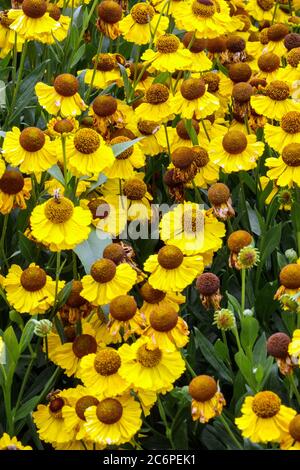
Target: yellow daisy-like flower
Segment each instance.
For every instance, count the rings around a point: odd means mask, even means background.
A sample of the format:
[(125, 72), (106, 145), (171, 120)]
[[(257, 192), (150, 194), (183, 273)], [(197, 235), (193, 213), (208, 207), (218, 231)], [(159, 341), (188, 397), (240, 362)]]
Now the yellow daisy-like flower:
[(121, 33), (126, 40), (140, 45), (150, 43), (152, 31), (155, 31), (155, 37), (162, 35), (168, 27), (169, 21), (167, 17), (156, 14), (154, 8), (146, 2), (144, 3), (136, 3), (131, 9), (129, 14), (120, 21), (119, 26)]
[(163, 72), (167, 71), (172, 73), (178, 70), (190, 70), (192, 63), (192, 59), (191, 52), (187, 49), (185, 49), (176, 36), (172, 34), (165, 34), (156, 39), (156, 52), (151, 49), (147, 49), (142, 55), (141, 59), (152, 65), (148, 69), (149, 73), (158, 70)]
[(195, 115), (197, 119), (202, 119), (214, 113), (220, 107), (219, 99), (207, 91), (207, 87), (203, 79), (199, 78), (188, 78), (182, 82), (180, 89), (171, 100), (171, 105), (172, 109), (175, 114), (180, 114), (182, 118), (192, 119)]
[(16, 436), (11, 437), (6, 433), (5, 433), (1, 436), (0, 441), (0, 450), (5, 450), (10, 451), (19, 450), (26, 451), (33, 450), (31, 446), (25, 446), (18, 440)]
[(145, 97), (145, 101), (136, 108), (135, 113), (138, 120), (147, 120), (151, 121), (155, 117), (156, 122), (163, 122), (167, 120), (172, 117), (174, 113), (173, 108), (171, 104), (171, 99), (169, 95), (169, 90), (167, 86), (159, 83), (155, 83), (150, 86), (146, 92)]
[(274, 157), (267, 158), (265, 164), (271, 169), (267, 172), (267, 176), (272, 180), (276, 180), (276, 184), (281, 187), (286, 186), (292, 186), (294, 183), (298, 186), (300, 186), (300, 143), (292, 143), (285, 146), (282, 151), (280, 158), (272, 158)]
[[(121, 20), (123, 13), (121, 4), (113, 0), (102, 0), (98, 6), (98, 19), (96, 23), (97, 29), (103, 34), (109, 38), (113, 40), (117, 38), (120, 35), (119, 22)], [(123, 8), (127, 8), (127, 6)]]
[[(105, 168), (103, 171), (108, 178), (113, 178), (128, 179), (134, 177), (135, 169), (142, 168), (145, 164), (145, 156), (137, 144), (133, 145), (118, 155), (116, 157), (113, 163), (109, 168)], [(110, 145), (123, 144), (121, 143), (130, 142), (130, 138), (123, 136), (119, 136), (114, 138), (110, 141)]]
[[(291, 263), (284, 266), (281, 270), (279, 276), (280, 286), (275, 294), (274, 299), (280, 299), (282, 295), (287, 294), (291, 296), (300, 293), (300, 265), (297, 261), (297, 263)], [(297, 331), (299, 330), (294, 330)]]
[(75, 430), (70, 434), (66, 429), (64, 419), (62, 415), (62, 410), (64, 406), (72, 404), (74, 398), (70, 394), (69, 390), (58, 391), (52, 393), (49, 397), (49, 404), (45, 405), (41, 404), (37, 406), (37, 410), (32, 413), (33, 420), (37, 427), (39, 438), (48, 443), (62, 444), (74, 439)]
[(64, 443), (59, 444), (55, 443), (51, 443), (55, 450), (62, 451), (84, 451), (101, 450), (105, 449), (106, 445), (105, 444), (101, 445), (100, 444), (96, 444), (90, 440), (80, 439), (82, 440), (74, 440)]
[(78, 131), (79, 125), (78, 121), (73, 117), (63, 118), (59, 116), (56, 116), (49, 121), (47, 125), (47, 129), (45, 132), (52, 138), (57, 139), (61, 139), (62, 136), (66, 137), (70, 137)]
[(34, 127), (29, 127), (21, 131), (16, 127), (12, 127), (12, 131), (7, 131), (3, 145), (3, 155), (6, 161), (16, 167), (18, 166), (22, 172), (27, 173), (37, 172), (37, 173), (45, 171), (57, 163), (56, 146), (55, 142), (51, 142), (48, 136), (38, 128)]
[[(13, 264), (10, 269), (3, 283), (6, 293), (8, 302), (19, 312), (34, 315), (41, 313), (45, 313), (53, 304), (55, 299), (55, 291), (56, 283), (48, 276), (44, 270), (32, 262), (29, 267), (23, 270), (17, 265)], [(64, 286), (64, 281), (59, 281), (59, 292)]]
[(49, 32), (51, 33), (46, 33), (43, 37), (43, 42), (50, 45), (56, 43), (56, 41), (61, 42), (67, 37), (71, 19), (69, 16), (62, 15), (60, 8), (56, 5), (49, 3), (47, 5), (47, 11), (49, 14), (50, 18), (54, 19), (55, 21), (59, 23), (59, 27), (53, 31)]
[(133, 296), (125, 295), (121, 295), (113, 299), (110, 304), (109, 311), (110, 312), (108, 326), (109, 331), (112, 337), (116, 337), (116, 335), (120, 336), (121, 330), (125, 341), (133, 334), (142, 334), (142, 329), (146, 326), (145, 319), (144, 315), (139, 312), (136, 302)]
[(175, 350), (169, 351), (154, 346), (149, 338), (142, 337), (131, 345), (123, 344), (118, 351), (121, 357), (122, 364), (119, 370), (120, 375), (125, 378), (136, 387), (140, 389), (155, 391), (159, 391), (162, 389), (168, 388), (172, 385), (174, 381), (178, 379), (185, 370), (185, 364), (179, 351)]
[(226, 173), (237, 172), (241, 170), (247, 171), (251, 169), (255, 168), (257, 159), (263, 154), (264, 148), (264, 143), (256, 140), (256, 135), (247, 135), (238, 130), (231, 130), (226, 133), (217, 137), (211, 141), (210, 148), (209, 147), (211, 160), (222, 168)]
[(31, 185), (31, 178), (24, 178), (20, 172), (16, 170), (10, 169), (12, 170), (6, 170), (0, 179), (0, 212), (3, 214), (7, 214), (11, 212), (14, 208), (19, 208), (22, 210), (26, 208), (26, 200), (30, 199)]
[(226, 232), (224, 223), (219, 221), (208, 211), (200, 209), (197, 203), (187, 202), (183, 204), (179, 204), (172, 210), (163, 215), (160, 224), (160, 235), (162, 240), (169, 245), (177, 246), (185, 254), (195, 254), (216, 251), (222, 246), (222, 238)]
[(280, 56), (272, 52), (263, 52), (259, 57), (257, 63), (258, 67), (258, 71), (253, 75), (253, 79), (264, 79), (268, 83), (269, 83), (278, 79), (278, 73), (280, 69), (281, 61)]
[(157, 393), (150, 390), (146, 390), (138, 388), (134, 388), (134, 392), (136, 393), (141, 406), (144, 414), (146, 416), (150, 415), (150, 411), (157, 399)]
[(280, 444), (280, 448), (283, 450), (300, 450), (300, 416), (298, 413), (297, 415), (293, 417), (289, 424), (287, 436), (284, 437)]
[(14, 21), (9, 25), (10, 29), (14, 31), (21, 37), (26, 40), (36, 40), (43, 43), (47, 43), (47, 36), (52, 33), (55, 34), (56, 30), (61, 27), (60, 23), (51, 18), (47, 10), (47, 2), (44, 0), (24, 0), (22, 3), (21, 9), (13, 9), (8, 11), (8, 19)]
[(64, 117), (80, 115), (87, 107), (78, 92), (79, 84), (77, 79), (74, 75), (67, 73), (56, 76), (52, 87), (41, 82), (38, 82), (35, 86), (35, 91), (40, 105), (50, 114), (55, 115), (59, 113)]
[(89, 389), (102, 397), (107, 397), (119, 395), (121, 394), (130, 387), (130, 383), (126, 379), (121, 377), (119, 373), (119, 370), (121, 366), (121, 357), (116, 349), (106, 347), (98, 352), (97, 354), (89, 354), (82, 359), (77, 376), (81, 379), (85, 386), (91, 388)]
[(177, 246), (171, 245), (167, 245), (160, 249), (157, 255), (151, 255), (144, 264), (144, 270), (150, 272), (149, 282), (153, 288), (167, 292), (172, 291), (181, 291), (190, 284), (191, 284), (196, 277), (203, 272), (204, 267), (203, 262), (203, 257), (200, 255), (186, 257), (183, 253)]
[(173, 14), (180, 4), (184, 3), (186, 1), (184, 0), (151, 0), (151, 4), (152, 4), (156, 11), (167, 13), (170, 15), (174, 15)]
[(209, 59), (204, 51), (206, 45), (205, 40), (196, 38), (193, 31), (189, 31), (183, 36), (182, 40), (184, 47), (190, 51), (192, 63), (191, 62), (190, 72), (201, 72), (209, 70), (212, 68), (212, 63), (210, 59)]
[(111, 132), (113, 128), (122, 128), (126, 126), (128, 122), (134, 119), (134, 111), (126, 104), (110, 95), (100, 95), (95, 98), (89, 110), (89, 115), (92, 116), (94, 129), (101, 134), (102, 137), (107, 140), (111, 138)]
[(16, 38), (17, 52), (21, 52), (24, 41), (24, 39), (18, 35), (16, 35), (15, 31), (11, 30), (9, 26), (13, 23), (14, 20), (8, 18), (8, 11), (1, 11), (0, 14), (0, 58), (6, 57), (9, 52), (14, 48), (15, 40), (15, 36)]
[(91, 325), (94, 329), (96, 333), (96, 340), (98, 344), (102, 347), (112, 344), (117, 343), (121, 343), (122, 339), (121, 335), (117, 334), (114, 336), (111, 335), (108, 328), (108, 320), (105, 315), (105, 314), (101, 312), (97, 312), (97, 313), (93, 315), (91, 319), (89, 320)]
[(213, 377), (205, 375), (201, 375), (194, 378), (189, 385), (189, 393), (192, 398), (192, 403), (191, 407), (192, 419), (201, 423), (205, 423), (221, 414), (222, 410), (226, 403), (222, 393), (220, 392), (217, 384)]
[[(57, 352), (56, 349), (63, 345), (62, 341), (55, 327), (53, 327), (51, 332), (47, 335), (48, 349), (48, 355), (50, 360), (52, 360), (53, 355)], [(77, 336), (76, 326), (71, 324), (67, 323), (63, 330), (64, 335), (64, 339), (66, 343), (73, 343)], [(81, 322), (81, 326), (82, 334), (89, 335), (95, 337), (95, 333), (94, 329), (90, 323), (82, 318)], [(46, 350), (44, 342), (43, 348), (44, 352)]]
[(35, 207), (30, 218), (30, 222), (33, 236), (39, 241), (49, 243), (51, 251), (58, 251), (66, 249), (72, 249), (77, 245), (88, 238), (90, 231), (91, 215), (89, 211), (85, 210), (78, 206), (74, 207), (72, 201), (65, 197), (55, 197), (50, 199), (46, 202)]
[(291, 94), (291, 90), (289, 85), (286, 81), (275, 80), (270, 83), (265, 89), (265, 95), (259, 95), (251, 96), (250, 102), (252, 107), (257, 114), (265, 116), (271, 119), (279, 120), (287, 113), (292, 111), (296, 111), (300, 112), (300, 104), (294, 100), (289, 98)]
[[(105, 144), (104, 140), (102, 138), (95, 130), (87, 128), (81, 128), (76, 133), (73, 138), (67, 139), (66, 144), (66, 151), (68, 163), (71, 172), (76, 176), (94, 175), (98, 176), (101, 171), (112, 166), (115, 160), (113, 152), (109, 146)], [(61, 146), (58, 151), (61, 160), (63, 158)]]
[(171, 292), (164, 292), (160, 290), (153, 288), (147, 281), (140, 289), (140, 293), (143, 299), (143, 304), (140, 310), (145, 316), (148, 323), (151, 312), (158, 312), (166, 307), (171, 307), (177, 312), (179, 311), (180, 305), (185, 302), (185, 298), (182, 294)]
[[(55, 179), (54, 178), (47, 180), (44, 185), (44, 187), (47, 192), (50, 196), (53, 196), (59, 192), (60, 195), (63, 196), (65, 191), (65, 186)], [(91, 183), (92, 182), (81, 180), (80, 179), (77, 186), (75, 195), (78, 197), (88, 189)], [(80, 202), (81, 204), (81, 199)], [(84, 207), (86, 206), (81, 206)]]
[(236, 16), (230, 17), (229, 14), (229, 8), (227, 2), (223, 0), (196, 0), (192, 1), (190, 0), (187, 2), (181, 2), (173, 13), (175, 19), (175, 23), (178, 28), (190, 31), (196, 31), (196, 37), (203, 38), (214, 38), (221, 34), (233, 32), (240, 28), (243, 28), (243, 24)]
[(288, 351), (290, 355), (296, 357), (298, 360), (300, 357), (300, 329), (296, 329), (293, 333), (292, 340), (289, 344)]
[(51, 354), (51, 359), (54, 363), (62, 368), (67, 376), (70, 377), (74, 375), (77, 376), (79, 372), (83, 358), (91, 354), (94, 354), (98, 351), (99, 347), (97, 344), (95, 337), (95, 333), (90, 325), (83, 329), (83, 333), (78, 336), (71, 342), (67, 342), (61, 345), (56, 347), (54, 351)]
[[(162, 152), (164, 148), (167, 148), (167, 144), (165, 136), (165, 132), (164, 128), (161, 129), (160, 124), (154, 121), (144, 120), (139, 120), (137, 123), (136, 132), (138, 136), (142, 136), (144, 138), (137, 144), (145, 155), (154, 156)], [(162, 131), (163, 143), (160, 138), (159, 135), (160, 128)]]
[[(249, 14), (259, 22), (268, 21), (283, 21), (288, 18), (281, 9), (276, 7), (276, 4), (275, 0), (250, 0), (243, 6)], [(274, 10), (276, 8), (276, 12)]]
[(290, 144), (300, 143), (300, 111), (293, 111), (287, 113), (283, 115), (280, 121), (280, 126), (275, 126), (268, 123), (264, 126), (264, 133), (265, 139), (269, 146), (278, 152), (282, 152), (285, 147)]
[(85, 427), (88, 435), (91, 440), (99, 444), (116, 445), (122, 444), (130, 441), (140, 428), (142, 424), (141, 417), (141, 409), (139, 404), (130, 394), (126, 394), (116, 397), (107, 397), (100, 401), (97, 406), (92, 406), (85, 411), (86, 422)]
[(243, 437), (248, 438), (253, 442), (257, 443), (274, 442), (280, 442), (288, 432), (290, 420), (296, 415), (296, 411), (281, 404), (281, 400), (278, 395), (277, 395), (271, 391), (262, 391), (253, 396), (246, 397), (241, 410), (242, 416), (235, 419), (235, 423), (242, 433)]
[(110, 302), (115, 296), (126, 294), (132, 287), (136, 281), (137, 275), (135, 270), (125, 263), (116, 266), (114, 262), (109, 259), (100, 259), (94, 263), (91, 268), (90, 275), (84, 276), (82, 280), (83, 288), (81, 295), (93, 304), (98, 305), (104, 305)]
[(122, 204), (117, 201), (114, 196), (108, 196), (103, 197), (99, 197), (93, 198), (89, 200), (82, 199), (80, 202), (81, 207), (85, 208), (90, 210), (92, 217), (92, 223), (99, 231), (103, 231), (115, 236), (119, 235), (124, 229), (126, 225), (127, 221), (127, 211), (126, 204)]
[(185, 321), (181, 318), (173, 307), (170, 305), (159, 308), (161, 310), (152, 311), (149, 316), (149, 326), (142, 332), (143, 336), (149, 337), (153, 345), (163, 350), (169, 351), (185, 347), (189, 339), (188, 337), (189, 333), (188, 326)]
[[(92, 69), (86, 69), (84, 77), (84, 82), (89, 85), (92, 83), (92, 78), (94, 75), (93, 84), (94, 87), (100, 89), (105, 89), (109, 84), (115, 83), (119, 87), (123, 85), (123, 81), (118, 63), (117, 56), (116, 54), (102, 53), (97, 56), (93, 57), (92, 61), (95, 67), (96, 64), (96, 70)], [(83, 71), (77, 71), (78, 75)]]

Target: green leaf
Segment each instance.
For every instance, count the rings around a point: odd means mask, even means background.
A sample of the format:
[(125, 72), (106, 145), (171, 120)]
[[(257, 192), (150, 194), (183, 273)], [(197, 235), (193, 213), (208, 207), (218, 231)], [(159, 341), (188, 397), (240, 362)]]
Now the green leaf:
[(224, 361), (228, 359), (229, 359), (228, 352), (228, 350), (225, 344), (219, 339), (215, 342), (214, 347), (215, 351), (217, 355), (220, 359)]
[(28, 415), (35, 409), (39, 402), (39, 396), (35, 396), (29, 400), (22, 405), (17, 411), (15, 417), (15, 421), (18, 421), (24, 418)]
[(47, 171), (48, 173), (63, 185), (65, 185), (64, 177), (58, 165), (54, 165), (49, 169)]
[(9, 356), (13, 361), (16, 364), (18, 362), (20, 351), (18, 341), (13, 328), (14, 327), (10, 326), (5, 331), (3, 335), (3, 339), (5, 343)]
[(83, 242), (75, 247), (74, 250), (77, 255), (82, 263), (84, 267), (86, 273), (89, 273), (92, 265), (97, 259), (101, 258), (104, 248), (111, 243), (111, 235), (102, 233), (106, 237), (102, 239), (96, 234), (100, 232), (99, 231), (92, 229), (88, 239)]
[(35, 325), (34, 322), (29, 320), (26, 324), (23, 330), (22, 335), (20, 341), (20, 346), (19, 344), (20, 349), (20, 353), (22, 353), (28, 346), (33, 336), (34, 330)]
[(159, 83), (164, 84), (168, 79), (170, 74), (168, 73), (170, 72), (163, 72), (156, 76), (157, 77), (153, 80), (152, 84), (157, 83)]
[(241, 306), (237, 299), (233, 296), (227, 291), (226, 290), (226, 294), (228, 299), (228, 308), (232, 310), (232, 311), (240, 314), (242, 313), (241, 308)]
[(29, 263), (33, 262), (36, 258), (37, 248), (35, 243), (27, 238), (21, 231), (18, 232), (19, 238), (19, 245), (20, 251), (25, 260)]
[(266, 234), (261, 240), (261, 242), (259, 248), (261, 255), (261, 259), (260, 263), (263, 267), (267, 259), (273, 252), (275, 250), (280, 247), (281, 234), (282, 228), (282, 224), (280, 223), (272, 227), (268, 230)]
[(23, 330), (24, 324), (22, 317), (17, 311), (13, 310), (12, 309), (9, 313), (9, 317), (11, 321), (17, 324), (21, 330)]
[(57, 303), (56, 308), (58, 309), (63, 305), (65, 304), (70, 295), (72, 288), (73, 281), (69, 281), (59, 293), (57, 297)]
[(85, 42), (84, 44), (82, 44), (75, 54), (71, 63), (70, 68), (76, 67), (75, 66), (84, 55), (85, 50), (86, 46)]
[(199, 145), (198, 137), (193, 125), (192, 124), (192, 119), (185, 119), (184, 124), (190, 138), (194, 146), (195, 145)]
[(247, 200), (246, 204), (248, 213), (248, 214), (251, 230), (254, 233), (259, 236), (261, 235), (261, 231), (260, 224), (257, 214), (257, 212), (251, 208), (251, 207)]
[(119, 63), (118, 65), (120, 69), (120, 70), (124, 85), (124, 89), (127, 100), (130, 96), (134, 95), (133, 94), (133, 89), (131, 84), (129, 80), (127, 72), (124, 66)]
[(235, 360), (239, 368), (247, 383), (251, 388), (254, 391), (258, 390), (257, 389), (257, 384), (255, 378), (253, 374), (253, 369), (252, 364), (248, 357), (245, 355), (243, 351), (240, 351), (235, 354)]
[(240, 334), (241, 343), (244, 349), (246, 349), (251, 352), (259, 331), (259, 324), (257, 320), (253, 317), (249, 316), (246, 316), (241, 319), (241, 336)]
[(112, 148), (115, 158), (126, 150), (130, 148), (136, 143), (142, 140), (145, 137), (140, 137), (130, 141), (118, 144), (115, 144), (110, 147)]

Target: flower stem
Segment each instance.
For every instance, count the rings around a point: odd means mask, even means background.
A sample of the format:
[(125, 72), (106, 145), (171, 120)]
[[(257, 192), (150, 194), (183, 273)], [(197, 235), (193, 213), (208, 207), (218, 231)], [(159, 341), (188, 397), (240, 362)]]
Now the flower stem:
[(90, 84), (89, 85), (85, 99), (85, 102), (88, 103), (89, 101), (90, 95), (92, 91), (93, 86), (96, 73), (99, 60), (99, 54), (100, 54), (102, 50), (103, 40), (103, 35), (101, 32), (99, 42), (96, 54), (96, 58), (94, 64), (93, 72)]
[(300, 407), (300, 394), (295, 382), (294, 376), (293, 372), (292, 374), (288, 375), (291, 387), (293, 391), (299, 405)]
[(245, 309), (246, 285), (246, 269), (244, 268), (242, 268), (241, 272), (242, 282), (241, 299), (241, 309), (243, 313)]
[(172, 438), (171, 428), (169, 427), (164, 409), (159, 395), (157, 397), (157, 401), (159, 412), (163, 422), (166, 429), (166, 436), (170, 442), (172, 450), (173, 449), (175, 448)]
[(243, 446), (241, 444), (233, 433), (228, 424), (224, 416), (221, 414), (219, 417), (219, 418), (226, 430), (230, 436), (232, 440), (235, 444), (240, 450), (243, 450)]
[(3, 263), (4, 263), (7, 269), (9, 269), (9, 267), (6, 255), (4, 246), (6, 233), (7, 229), (9, 215), (7, 213), (4, 217), (2, 232), (0, 242), (0, 251), (3, 259)]

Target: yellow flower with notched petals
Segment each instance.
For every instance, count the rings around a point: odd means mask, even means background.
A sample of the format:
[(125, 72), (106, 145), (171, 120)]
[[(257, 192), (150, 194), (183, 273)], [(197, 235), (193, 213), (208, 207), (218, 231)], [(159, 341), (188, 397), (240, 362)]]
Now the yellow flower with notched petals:
[(6, 450), (8, 451), (13, 450), (19, 450), (26, 451), (33, 450), (31, 446), (25, 446), (18, 440), (16, 436), (11, 437), (6, 433), (5, 433), (1, 436), (0, 441), (0, 450)]

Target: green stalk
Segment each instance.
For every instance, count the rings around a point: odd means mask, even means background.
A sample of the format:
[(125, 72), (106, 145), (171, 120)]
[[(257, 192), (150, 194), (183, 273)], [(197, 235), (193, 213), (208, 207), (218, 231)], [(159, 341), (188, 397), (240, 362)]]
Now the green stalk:
[(157, 401), (159, 412), (165, 427), (166, 431), (166, 436), (170, 442), (172, 450), (173, 449), (175, 449), (174, 442), (173, 444), (171, 429), (168, 424), (165, 412), (159, 395), (157, 397)]
[(235, 444), (240, 450), (243, 450), (243, 446), (241, 444), (237, 439), (231, 430), (224, 416), (221, 414), (219, 417), (219, 418), (226, 430), (230, 436), (232, 440)]
[(36, 358), (36, 357), (35, 353), (31, 358), (31, 359), (26, 369), (25, 375), (24, 375), (20, 389), (17, 399), (16, 405), (15, 406), (15, 410), (13, 419), (14, 419), (20, 405), (28, 380), (33, 366)]
[(62, 150), (63, 156), (63, 163), (64, 169), (63, 167), (64, 173), (65, 188), (67, 188), (68, 182), (68, 174), (67, 163), (66, 146), (66, 138), (63, 134), (61, 137)]
[(104, 37), (102, 33), (101, 32), (99, 42), (96, 54), (96, 59), (94, 65), (93, 72), (90, 84), (89, 85), (85, 99), (85, 102), (88, 103), (92, 90), (96, 73), (99, 60), (99, 57), (98, 57), (102, 50), (103, 40)]
[(5, 241), (5, 237), (6, 235), (8, 222), (9, 214), (6, 214), (4, 217), (2, 232), (0, 242), (0, 250), (3, 260), (4, 263), (7, 269), (9, 268), (9, 267), (5, 251), (5, 246), (4, 248)]
[(243, 313), (245, 309), (245, 305), (246, 283), (246, 269), (244, 268), (242, 268), (241, 272), (242, 282), (241, 299), (241, 309)]
[(297, 400), (299, 407), (300, 405), (300, 394), (295, 382), (294, 376), (293, 372), (292, 374), (289, 374), (288, 376), (291, 387), (292, 390)]
[(171, 151), (169, 139), (168, 134), (167, 128), (167, 124), (163, 124), (164, 126), (165, 134), (167, 143), (167, 147), (168, 151), (169, 159), (171, 162)]

